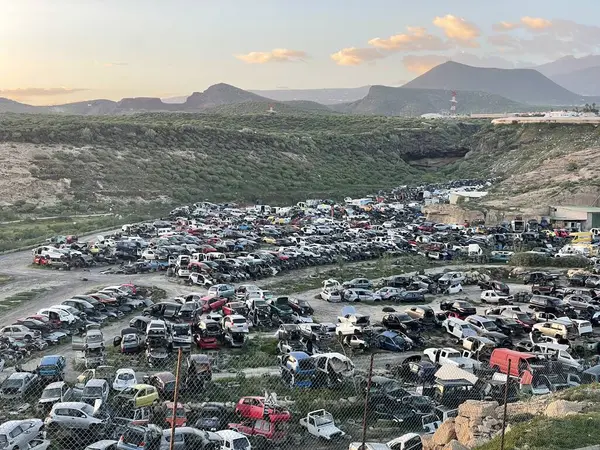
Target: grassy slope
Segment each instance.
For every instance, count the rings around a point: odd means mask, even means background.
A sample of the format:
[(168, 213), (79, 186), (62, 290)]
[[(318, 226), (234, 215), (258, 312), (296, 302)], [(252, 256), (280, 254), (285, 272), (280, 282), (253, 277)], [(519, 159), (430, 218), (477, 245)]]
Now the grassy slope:
[[(100, 212), (108, 203), (140, 205), (140, 200), (152, 201), (163, 195), (168, 203), (192, 202), (207, 199), (221, 201), (253, 201), (259, 199), (277, 202), (288, 202), (315, 196), (334, 197), (363, 194), (423, 179), (423, 172), (410, 166), (406, 161), (432, 155), (443, 156), (460, 150), (462, 141), (479, 128), (476, 124), (439, 123), (385, 118), (346, 117), (337, 115), (275, 116), (256, 115), (233, 117), (225, 115), (190, 114), (147, 114), (136, 116), (105, 117), (5, 116), (1, 119), (0, 141), (18, 143), (32, 143), (40, 145), (30, 170), (38, 179), (49, 180), (70, 179), (73, 198), (63, 202), (68, 210)], [(50, 157), (44, 149), (48, 146), (54, 148)], [(62, 145), (66, 150), (55, 150)]]

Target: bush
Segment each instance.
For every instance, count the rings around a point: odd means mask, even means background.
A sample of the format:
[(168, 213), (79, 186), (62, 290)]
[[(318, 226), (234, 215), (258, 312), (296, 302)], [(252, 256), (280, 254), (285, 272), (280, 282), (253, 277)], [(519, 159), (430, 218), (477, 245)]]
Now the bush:
[(530, 253), (516, 253), (510, 259), (509, 264), (513, 266), (530, 267), (546, 267), (569, 268), (586, 268), (591, 265), (590, 261), (586, 258), (582, 256), (554, 257), (550, 257), (542, 255)]

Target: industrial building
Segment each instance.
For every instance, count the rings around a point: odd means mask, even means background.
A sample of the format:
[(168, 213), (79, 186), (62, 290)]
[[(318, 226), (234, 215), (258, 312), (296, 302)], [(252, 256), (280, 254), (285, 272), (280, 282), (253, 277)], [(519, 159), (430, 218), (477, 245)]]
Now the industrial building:
[(554, 228), (578, 229), (580, 231), (588, 231), (592, 228), (600, 228), (600, 207), (586, 206), (549, 206), (549, 219)]

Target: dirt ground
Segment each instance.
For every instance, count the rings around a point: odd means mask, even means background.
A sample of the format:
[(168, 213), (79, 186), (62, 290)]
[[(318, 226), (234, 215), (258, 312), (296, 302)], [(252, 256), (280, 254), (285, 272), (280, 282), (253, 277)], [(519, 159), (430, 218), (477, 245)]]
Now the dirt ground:
[[(84, 293), (96, 288), (124, 283), (133, 283), (146, 286), (155, 286), (165, 290), (169, 298), (192, 292), (207, 292), (199, 287), (192, 287), (171, 281), (162, 273), (128, 275), (100, 274), (104, 268), (93, 268), (89, 270), (60, 271), (40, 269), (31, 265), (31, 251), (24, 251), (0, 256), (0, 274), (9, 275), (12, 279), (0, 287), (0, 305), (5, 306), (0, 312), (0, 326), (8, 325), (20, 318), (34, 313), (41, 308), (64, 301), (74, 295)], [(332, 304), (317, 298), (320, 290), (316, 289), (303, 292), (292, 292), (286, 293), (309, 301), (315, 310), (314, 319), (319, 322), (336, 322), (339, 314), (346, 303)], [(270, 284), (288, 280), (294, 280), (313, 273), (315, 269), (304, 269), (256, 282), (260, 287), (268, 288)], [(468, 298), (477, 302), (481, 291), (475, 286), (465, 286), (465, 291), (462, 295), (448, 296), (440, 295), (433, 299), (430, 305), (437, 311), (441, 301), (456, 298)], [(379, 322), (383, 317), (382, 305), (361, 303), (355, 305), (357, 312), (370, 315), (373, 323)], [(103, 326), (107, 347), (112, 346), (112, 340), (128, 322), (129, 318)], [(6, 298), (33, 289), (45, 290), (31, 298), (13, 305), (1, 302)], [(71, 359), (78, 355), (71, 348), (69, 343), (59, 346), (49, 347), (44, 354), (61, 354)], [(376, 366), (381, 368), (400, 357), (396, 354), (390, 353), (377, 356)], [(353, 359), (358, 369), (368, 369), (369, 355), (354, 355)], [(247, 375), (260, 375), (276, 371), (276, 362), (274, 359), (273, 366), (251, 370)], [(67, 379), (73, 378), (79, 373), (70, 363)], [(41, 355), (36, 355), (24, 368), (34, 368)], [(523, 285), (511, 285), (511, 290), (515, 292), (525, 289)], [(394, 307), (399, 311), (411, 305), (403, 304)], [(431, 270), (433, 271), (450, 270), (452, 266)], [(235, 375), (224, 373), (219, 376), (225, 377)], [(478, 307), (482, 313), (486, 307)], [(271, 332), (262, 334), (273, 336)], [(9, 368), (4, 373), (11, 373)], [(444, 338), (438, 344), (443, 344)], [(448, 338), (448, 344), (453, 342)]]

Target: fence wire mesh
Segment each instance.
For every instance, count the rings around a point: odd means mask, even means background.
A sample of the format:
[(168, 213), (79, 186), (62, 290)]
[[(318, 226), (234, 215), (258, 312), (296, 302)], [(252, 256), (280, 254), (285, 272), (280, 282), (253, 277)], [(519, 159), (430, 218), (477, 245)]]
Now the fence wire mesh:
[(509, 422), (525, 420), (526, 413), (502, 405), (560, 390), (582, 383), (596, 383), (600, 370), (582, 370), (594, 365), (597, 348), (582, 341), (569, 352), (556, 338), (548, 339), (542, 334), (515, 329), (506, 349), (500, 339), (466, 335), (458, 339), (451, 329), (463, 322), (447, 313), (428, 315), (426, 306), (421, 320), (407, 320), (404, 313), (386, 313), (381, 324), (368, 324), (368, 318), (344, 308), (336, 323), (287, 323), (283, 320), (263, 320), (241, 308), (226, 315), (192, 313), (186, 320), (167, 321), (169, 302), (161, 302), (117, 320), (121, 330), (111, 336), (106, 329), (91, 325), (72, 332), (70, 343), (37, 351), (18, 349), (16, 341), (4, 342), (5, 378), (0, 387), (4, 424), (0, 428), (0, 442), (9, 449), (213, 449), (288, 448), (343, 449), (377, 448), (374, 443), (385, 444), (394, 450), (420, 449), (444, 422), (454, 417), (457, 425), (467, 419), (470, 442), (500, 434), (507, 413)]

